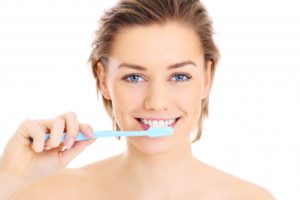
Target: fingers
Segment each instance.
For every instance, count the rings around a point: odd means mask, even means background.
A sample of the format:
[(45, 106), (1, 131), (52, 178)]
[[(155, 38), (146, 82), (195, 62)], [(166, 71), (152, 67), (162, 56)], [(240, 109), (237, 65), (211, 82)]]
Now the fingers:
[[(63, 159), (65, 162), (69, 162), (72, 160), (79, 154), (88, 146), (96, 141), (96, 139), (90, 139), (92, 140), (83, 141), (79, 141), (75, 142), (71, 149), (64, 151), (62, 155), (65, 158)], [(79, 127), (79, 131), (83, 133), (85, 136), (93, 138), (93, 130), (91, 126), (87, 124), (80, 124)]]
[(62, 136), (65, 129), (65, 121), (63, 119), (57, 118), (55, 119), (54, 119), (52, 123), (52, 127), (50, 133), (50, 138), (48, 142), (47, 140), (47, 145), (45, 146), (52, 147), (58, 147), (60, 145), (61, 141), (60, 141)]
[(44, 149), (45, 150), (49, 150), (60, 146), (60, 141), (64, 131), (65, 127), (65, 121), (59, 118), (53, 118), (55, 119), (37, 120), (36, 121), (39, 125), (44, 131), (44, 134), (49, 133), (50, 135), (49, 139), (45, 142)]
[[(68, 112), (68, 113), (61, 115), (56, 118), (52, 119), (34, 120), (28, 119), (24, 121), (21, 125), (18, 130), (18, 138), (21, 139), (21, 144), (27, 145), (30, 144), (29, 138), (32, 138), (32, 149), (37, 152), (41, 152), (43, 149), (48, 150), (59, 147), (59, 148), (64, 147), (63, 149), (71, 149), (75, 142), (77, 144), (76, 139), (80, 131), (87, 137), (92, 137), (93, 130), (91, 126), (87, 124), (79, 124), (76, 114), (72, 112)], [(61, 139), (64, 132), (66, 132), (66, 136), (65, 140), (63, 144), (61, 143)], [(49, 139), (45, 142), (45, 133), (50, 133)], [(83, 144), (89, 144), (89, 142), (85, 143)]]
[(65, 122), (66, 137), (64, 142), (64, 146), (68, 149), (70, 149), (73, 145), (76, 140), (77, 136), (79, 132), (79, 123), (76, 114), (72, 112), (68, 112), (70, 113), (67, 113), (58, 117), (60, 119), (64, 120)]
[[(45, 146), (45, 150), (49, 150), (52, 148), (60, 147), (60, 150), (64, 151), (65, 150), (69, 150), (74, 144), (79, 133), (80, 132), (82, 132), (85, 136), (90, 137), (94, 136), (92, 135), (93, 131), (90, 125), (86, 124), (79, 124), (76, 114), (72, 112), (68, 112), (68, 113), (58, 116), (52, 123), (44, 124), (51, 130), (50, 137), (50, 142), (49, 140), (47, 141)], [(66, 136), (63, 145), (60, 142), (63, 132), (66, 132)]]
[(93, 132), (94, 132), (92, 128), (89, 124), (80, 124), (79, 129), (80, 132), (84, 133), (85, 136), (89, 137), (93, 137)]
[(44, 131), (39, 125), (38, 123), (33, 120), (29, 119), (26, 119), (17, 130), (17, 131), (21, 137), (22, 135), (24, 140), (24, 138), (26, 139), (25, 143), (27, 144), (30, 143), (29, 138), (32, 138), (33, 143), (32, 144), (32, 149), (37, 152), (41, 152), (43, 150), (45, 141)]
[[(91, 126), (87, 124), (79, 124), (79, 132), (81, 132), (86, 136), (92, 138), (93, 136), (93, 130)], [(77, 139), (78, 132), (74, 137), (75, 140), (71, 142), (74, 142), (71, 144), (79, 143), (85, 143), (89, 144), (89, 142), (84, 141), (80, 141), (76, 142), (76, 137)], [(65, 146), (66, 150), (67, 150), (71, 149), (73, 145), (71, 146), (70, 147), (70, 143), (67, 142), (69, 142), (68, 139), (66, 143), (65, 141)]]

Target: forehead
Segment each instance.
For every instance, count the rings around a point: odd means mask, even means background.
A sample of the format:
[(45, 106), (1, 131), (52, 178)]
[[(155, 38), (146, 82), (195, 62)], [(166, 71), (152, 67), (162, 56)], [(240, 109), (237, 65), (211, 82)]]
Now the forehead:
[(163, 25), (157, 24), (142, 26), (137, 26), (126, 28), (124, 28), (118, 32), (114, 39), (111, 54), (112, 59), (128, 62), (136, 62), (136, 64), (158, 64), (158, 63), (167, 65), (179, 61), (191, 59), (198, 60), (203, 58), (203, 52), (202, 52), (200, 40), (195, 32), (192, 28), (175, 23), (168, 23)]

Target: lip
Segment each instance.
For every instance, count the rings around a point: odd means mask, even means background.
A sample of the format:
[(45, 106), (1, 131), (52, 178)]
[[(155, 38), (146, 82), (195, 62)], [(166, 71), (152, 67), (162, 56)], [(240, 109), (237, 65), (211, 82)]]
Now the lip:
[[(140, 125), (144, 130), (147, 130), (151, 127), (147, 124), (145, 124), (141, 122), (141, 119), (143, 118), (135, 118)], [(156, 120), (163, 120), (174, 119), (175, 118), (173, 118), (147, 118), (145, 119)], [(177, 117), (174, 122), (170, 125), (173, 129), (181, 117)]]
[[(144, 117), (143, 118), (144, 119), (153, 120), (163, 120), (176, 119), (180, 117), (176, 117), (162, 118), (154, 118), (148, 117), (150, 118)], [(142, 119), (142, 118), (135, 118), (138, 119)]]

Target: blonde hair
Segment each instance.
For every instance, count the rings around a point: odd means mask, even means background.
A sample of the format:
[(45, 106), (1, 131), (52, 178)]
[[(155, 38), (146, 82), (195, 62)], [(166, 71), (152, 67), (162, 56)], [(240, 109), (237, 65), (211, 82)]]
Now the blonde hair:
[[(205, 66), (207, 66), (208, 61), (212, 61), (211, 70), (211, 84), (212, 84), (219, 56), (219, 51), (213, 39), (213, 31), (212, 22), (203, 4), (198, 0), (120, 0), (117, 4), (110, 9), (105, 11), (99, 22), (99, 28), (95, 33), (95, 38), (92, 44), (93, 48), (88, 61), (91, 63), (93, 74), (96, 80), (97, 96), (99, 99), (100, 84), (97, 72), (97, 65), (99, 62), (103, 65), (104, 71), (107, 71), (109, 61), (109, 57), (113, 41), (116, 35), (120, 29), (139, 25), (142, 26), (146, 26), (152, 24), (164, 24), (168, 22), (173, 21), (186, 25), (194, 29), (200, 40), (204, 54)], [(208, 109), (209, 97), (202, 100), (202, 110), (199, 119), (196, 137), (193, 139), (192, 143), (200, 139), (202, 131), (202, 122), (205, 117), (208, 117)], [(120, 130), (119, 126), (116, 123), (112, 111), (112, 101), (105, 99), (102, 95), (102, 100), (107, 113), (113, 121), (113, 126), (115, 130)]]

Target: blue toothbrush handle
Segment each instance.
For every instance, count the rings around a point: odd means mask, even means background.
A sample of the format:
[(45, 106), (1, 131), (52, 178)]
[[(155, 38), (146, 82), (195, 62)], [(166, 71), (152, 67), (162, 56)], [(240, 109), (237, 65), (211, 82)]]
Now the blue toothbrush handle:
[[(148, 135), (144, 133), (146, 132), (144, 131), (135, 131), (135, 133), (132, 132), (134, 131), (130, 131), (129, 130), (130, 134), (126, 133), (126, 131), (121, 131), (123, 132), (116, 133), (116, 131), (95, 131), (97, 132), (93, 132), (93, 137), (91, 138), (84, 135), (84, 133), (80, 132), (79, 133), (77, 137), (76, 141), (80, 141), (93, 139), (103, 137), (120, 136), (139, 136)], [(64, 142), (66, 137), (66, 133), (63, 133), (63, 134), (61, 138), (61, 142)], [(48, 140), (50, 136), (50, 134), (46, 134), (45, 136), (45, 140)]]
[[(113, 131), (109, 130), (99, 131), (93, 132), (93, 136), (92, 138), (85, 136), (81, 131), (78, 135), (76, 141), (88, 140), (102, 137), (121, 136), (147, 136), (152, 137), (167, 136), (172, 134), (173, 130), (172, 128), (150, 128), (149, 130), (145, 131)], [(62, 137), (61, 138), (61, 142), (64, 142), (66, 137), (66, 133), (63, 133)], [(46, 134), (45, 136), (45, 140), (48, 140), (50, 136), (50, 134)]]

